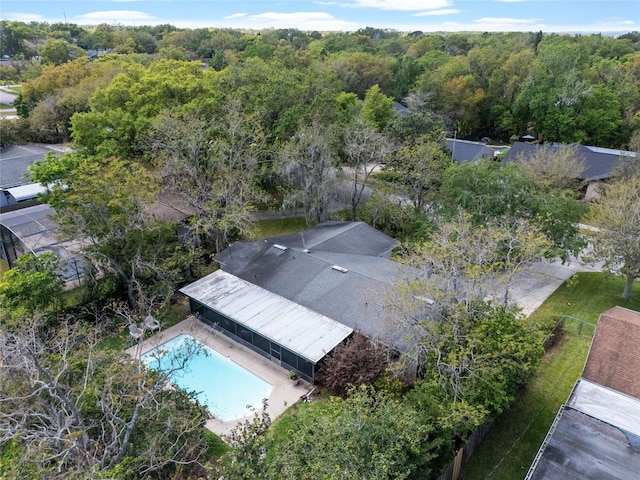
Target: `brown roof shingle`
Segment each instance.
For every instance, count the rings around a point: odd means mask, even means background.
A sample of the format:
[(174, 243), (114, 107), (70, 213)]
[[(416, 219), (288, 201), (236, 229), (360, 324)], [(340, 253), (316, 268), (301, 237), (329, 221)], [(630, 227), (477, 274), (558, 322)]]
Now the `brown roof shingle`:
[(633, 397), (640, 399), (640, 312), (635, 311), (620, 307), (615, 307), (601, 314), (595, 334), (582, 376), (586, 379)]

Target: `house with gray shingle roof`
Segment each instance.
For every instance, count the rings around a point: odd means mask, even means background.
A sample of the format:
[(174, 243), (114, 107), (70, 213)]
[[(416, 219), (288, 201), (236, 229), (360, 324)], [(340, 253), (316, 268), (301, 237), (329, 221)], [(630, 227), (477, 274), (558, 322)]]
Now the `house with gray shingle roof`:
[[(358, 331), (370, 338), (390, 346), (397, 346), (402, 340), (402, 332), (388, 328), (384, 292), (394, 286), (401, 266), (390, 259), (391, 251), (398, 245), (397, 241), (362, 222), (336, 222), (330, 221), (298, 233), (261, 239), (256, 241), (234, 243), (216, 257), (222, 269), (198, 281), (203, 288), (184, 287), (180, 291), (190, 298), (191, 309), (205, 321), (289, 368), (295, 368), (306, 378), (312, 380), (315, 373), (315, 365), (321, 358), (306, 354), (304, 345), (311, 344), (304, 338), (317, 336), (317, 325), (339, 324), (344, 330), (331, 333), (331, 341), (323, 343), (324, 353), (328, 353), (353, 331)], [(306, 308), (307, 314), (301, 314), (287, 326), (289, 335), (275, 337), (269, 326), (279, 321), (278, 307), (271, 310), (272, 320), (264, 317), (259, 321), (245, 313), (264, 315), (263, 309), (250, 305), (265, 297), (261, 292), (266, 292), (280, 299), (281, 306), (293, 304)], [(208, 291), (214, 287), (225, 296), (232, 294), (238, 280), (252, 286), (233, 308), (222, 311), (221, 306)], [(310, 317), (311, 312), (325, 319), (319, 323)], [(316, 342), (326, 342), (328, 335)]]
[(505, 150), (508, 147), (502, 146), (490, 146), (483, 142), (465, 140), (461, 140), (456, 138), (447, 138), (446, 141), (447, 147), (452, 159), (457, 162), (468, 163), (477, 161), (481, 159), (489, 159), (493, 158), (498, 154)]
[[(586, 198), (590, 198), (595, 194), (595, 190), (600, 181), (604, 181), (613, 177), (616, 166), (623, 157), (635, 157), (635, 153), (630, 151), (588, 146), (577, 144), (578, 152), (585, 165), (584, 171), (580, 172), (578, 178), (588, 183)], [(515, 142), (503, 158), (504, 162), (513, 161), (517, 162), (524, 160), (529, 156), (534, 154), (543, 145), (523, 142)], [(555, 148), (563, 148), (567, 145), (555, 144), (545, 144), (546, 147)]]

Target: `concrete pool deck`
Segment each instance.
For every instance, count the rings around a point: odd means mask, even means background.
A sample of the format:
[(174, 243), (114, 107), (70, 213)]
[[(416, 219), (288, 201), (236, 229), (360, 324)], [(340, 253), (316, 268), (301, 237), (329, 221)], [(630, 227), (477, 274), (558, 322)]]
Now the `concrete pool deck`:
[[(288, 370), (215, 330), (194, 317), (190, 316), (182, 322), (159, 332), (127, 349), (126, 352), (137, 358), (148, 351), (181, 334), (188, 334), (271, 384), (273, 388), (269, 398), (267, 410), (272, 420), (282, 414), (287, 408), (295, 403), (310, 390), (310, 386), (302, 382), (295, 387), (288, 378)], [(230, 421), (223, 421), (214, 417), (205, 423), (207, 428), (218, 435), (226, 435), (241, 422), (254, 417), (254, 413), (247, 411), (247, 416), (242, 418)], [(261, 413), (261, 408), (255, 411)]]

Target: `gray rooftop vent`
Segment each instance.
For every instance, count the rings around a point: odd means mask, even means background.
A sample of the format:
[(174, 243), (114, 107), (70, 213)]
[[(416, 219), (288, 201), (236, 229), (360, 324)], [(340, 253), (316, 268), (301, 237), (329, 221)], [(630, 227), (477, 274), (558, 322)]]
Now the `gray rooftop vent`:
[(284, 251), (287, 250), (287, 247), (279, 244), (273, 244), (273, 248), (274, 247), (276, 248)]
[(342, 273), (347, 273), (348, 271), (349, 270), (345, 268), (337, 265), (333, 265), (332, 268), (333, 269)]

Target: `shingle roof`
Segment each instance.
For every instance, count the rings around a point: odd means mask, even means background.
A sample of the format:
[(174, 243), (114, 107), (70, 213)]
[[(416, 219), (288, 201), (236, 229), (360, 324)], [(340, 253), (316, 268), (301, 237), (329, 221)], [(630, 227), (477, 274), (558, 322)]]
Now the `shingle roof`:
[(398, 246), (399, 242), (363, 222), (352, 222), (326, 221), (301, 233), (272, 237), (271, 241), (286, 245), (292, 248), (326, 251), (337, 253), (350, 253), (373, 256), (388, 256), (393, 249)]
[[(580, 173), (580, 178), (587, 181), (593, 181), (606, 179), (612, 177), (614, 168), (622, 156), (633, 156), (634, 152), (589, 146), (578, 145), (578, 151), (585, 163), (585, 167), (584, 171)], [(504, 157), (502, 161), (519, 161), (521, 156), (526, 158), (542, 146), (541, 145), (521, 142), (515, 142), (511, 147)], [(566, 147), (566, 145), (554, 144), (544, 144), (550, 148), (559, 148)]]
[(621, 307), (615, 307), (601, 314), (592, 344), (583, 373), (583, 378), (618, 391), (640, 400), (640, 313)]
[(446, 138), (447, 148), (452, 154), (453, 161), (462, 162), (473, 162), (485, 158), (493, 158), (496, 150), (492, 149), (484, 143), (450, 138)]
[[(254, 242), (239, 242), (232, 245), (215, 258), (221, 263), (222, 269), (256, 285), (337, 321), (372, 338), (376, 338), (389, 344), (397, 344), (398, 338), (381, 338), (386, 315), (383, 292), (394, 284), (399, 268), (399, 264), (378, 255), (386, 254), (398, 242), (361, 222), (326, 222), (299, 234), (267, 238)], [(347, 272), (336, 270), (334, 266), (343, 267)]]

